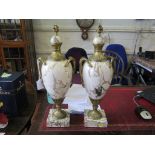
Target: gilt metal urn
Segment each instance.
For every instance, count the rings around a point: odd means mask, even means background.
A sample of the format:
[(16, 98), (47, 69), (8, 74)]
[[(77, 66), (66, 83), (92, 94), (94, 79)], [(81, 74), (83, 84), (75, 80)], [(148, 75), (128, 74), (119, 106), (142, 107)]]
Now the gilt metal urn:
[(93, 41), (94, 48), (94, 52), (92, 56), (89, 57), (89, 59), (81, 58), (80, 63), (80, 73), (82, 78), (83, 84), (89, 96), (90, 100), (93, 105), (93, 110), (89, 110), (87, 114), (87, 117), (90, 119), (94, 120), (98, 120), (102, 118), (103, 116), (101, 110), (98, 110), (98, 106), (101, 100), (104, 96), (106, 93), (106, 92), (110, 86), (113, 75), (113, 66), (112, 68), (113, 58), (109, 56), (106, 56), (105, 54), (103, 50), (102, 52), (102, 49), (104, 45), (104, 39), (101, 34), (103, 31), (103, 30), (102, 26), (99, 26), (97, 30), (97, 37), (96, 35)]
[(65, 97), (66, 92), (67, 92), (71, 85), (72, 77), (74, 69), (75, 63), (74, 59), (71, 57), (68, 59), (65, 58), (64, 54), (61, 53), (61, 48), (62, 42), (60, 36), (58, 36), (59, 28), (56, 24), (53, 29), (54, 29), (55, 35), (53, 36), (52, 37), (50, 41), (51, 45), (53, 48), (54, 49), (50, 56), (47, 60), (44, 60), (40, 58), (38, 58), (42, 63), (41, 72), (44, 86), (47, 92), (51, 97), (53, 100), (55, 104), (56, 110), (50, 115), (56, 119), (63, 119), (67, 116), (66, 111), (61, 108), (62, 103)]

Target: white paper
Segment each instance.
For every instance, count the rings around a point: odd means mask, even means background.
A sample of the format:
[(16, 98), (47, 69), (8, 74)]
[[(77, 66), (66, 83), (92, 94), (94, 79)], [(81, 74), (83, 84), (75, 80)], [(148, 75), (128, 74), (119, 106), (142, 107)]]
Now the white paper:
[(92, 109), (92, 105), (88, 96), (87, 92), (86, 92), (85, 88), (81, 87), (83, 86), (79, 84), (73, 84), (71, 88), (69, 89), (63, 102), (63, 103), (68, 104), (68, 108), (71, 113), (83, 113), (85, 109)]

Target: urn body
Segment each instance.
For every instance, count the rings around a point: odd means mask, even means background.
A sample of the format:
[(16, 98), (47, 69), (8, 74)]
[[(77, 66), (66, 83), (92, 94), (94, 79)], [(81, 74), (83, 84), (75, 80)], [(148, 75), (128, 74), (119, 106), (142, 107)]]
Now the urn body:
[(86, 90), (90, 98), (94, 100), (98, 100), (102, 99), (109, 87), (110, 86), (113, 74), (113, 70), (111, 62), (110, 62), (107, 60), (101, 62), (93, 61), (85, 62), (83, 66), (83, 73), (82, 71), (83, 78), (83, 82)]
[(71, 63), (70, 63), (66, 65), (67, 61), (68, 60), (55, 61), (51, 59), (50, 61), (50, 59), (46, 61), (47, 62), (43, 64), (41, 69), (43, 82), (45, 87), (45, 88), (49, 94), (52, 98), (53, 99), (63, 99), (71, 84), (72, 79), (72, 75), (73, 71), (72, 68)]

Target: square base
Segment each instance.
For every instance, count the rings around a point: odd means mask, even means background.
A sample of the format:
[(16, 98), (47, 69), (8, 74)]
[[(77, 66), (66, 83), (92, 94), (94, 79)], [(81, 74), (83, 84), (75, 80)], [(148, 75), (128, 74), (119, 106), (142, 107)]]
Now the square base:
[(108, 123), (105, 112), (103, 111), (105, 110), (98, 110), (101, 112), (102, 116), (102, 118), (97, 120), (92, 120), (94, 119), (89, 118), (87, 114), (88, 114), (89, 110), (85, 110), (84, 113), (84, 126), (87, 127), (107, 127)]
[(66, 118), (62, 119), (58, 119), (52, 116), (54, 114), (52, 113), (56, 111), (56, 109), (50, 109), (49, 112), (46, 122), (46, 126), (49, 127), (69, 127), (70, 125), (70, 113), (67, 111), (69, 110), (63, 109), (67, 114)]

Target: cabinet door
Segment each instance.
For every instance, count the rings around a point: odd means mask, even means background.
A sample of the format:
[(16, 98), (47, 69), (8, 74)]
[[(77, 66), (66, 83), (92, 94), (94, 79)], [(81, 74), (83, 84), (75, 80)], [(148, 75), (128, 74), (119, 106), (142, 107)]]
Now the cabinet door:
[(4, 66), (6, 70), (7, 69), (9, 72), (20, 71), (25, 71), (26, 69), (25, 54), (24, 48), (14, 48), (7, 47), (3, 48), (4, 65), (5, 64)]
[(24, 23), (25, 31), (25, 40), (29, 41), (29, 44), (27, 44), (26, 49), (27, 54), (28, 58), (28, 65), (27, 63), (29, 69), (29, 73), (27, 74), (30, 74), (31, 80), (34, 85), (35, 85), (36, 81), (38, 76), (36, 75), (38, 74), (37, 71), (36, 56), (35, 48), (34, 43), (34, 38), (33, 27), (32, 20), (28, 19), (30, 20), (25, 19), (23, 23)]
[(1, 70), (3, 65), (2, 52), (2, 48), (0, 48), (0, 68)]
[(23, 38), (22, 25), (21, 20), (17, 19), (0, 19), (0, 40), (5, 40), (5, 41), (9, 40), (14, 41), (19, 41), (23, 40)]
[(36, 60), (35, 48), (34, 44), (33, 29), (32, 20), (24, 19), (26, 20), (20, 19), (0, 19), (0, 66), (4, 66), (2, 67), (10, 72), (19, 71), (24, 71), (28, 80), (32, 82), (35, 85), (37, 69)]

